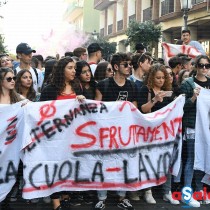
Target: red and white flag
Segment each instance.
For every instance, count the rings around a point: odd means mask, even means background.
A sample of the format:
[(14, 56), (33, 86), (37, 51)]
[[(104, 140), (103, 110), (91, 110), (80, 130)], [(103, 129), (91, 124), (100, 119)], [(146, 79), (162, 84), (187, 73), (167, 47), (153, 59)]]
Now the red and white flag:
[(181, 45), (171, 44), (163, 42), (162, 45), (162, 46), (164, 50), (164, 56), (165, 64), (168, 64), (168, 60), (172, 57), (177, 55), (179, 53), (183, 53), (188, 55), (189, 57), (194, 58), (199, 55), (201, 55), (201, 54), (196, 48), (189, 45)]

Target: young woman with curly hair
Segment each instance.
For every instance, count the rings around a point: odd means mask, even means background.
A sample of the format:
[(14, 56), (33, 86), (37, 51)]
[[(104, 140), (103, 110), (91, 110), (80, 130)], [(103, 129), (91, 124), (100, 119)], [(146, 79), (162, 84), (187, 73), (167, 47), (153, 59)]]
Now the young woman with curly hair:
[(165, 65), (159, 64), (154, 64), (151, 68), (149, 72), (145, 81), (146, 85), (142, 86), (141, 90), (139, 91), (138, 104), (139, 110), (143, 113), (153, 112), (165, 106), (171, 102), (173, 100), (169, 97), (166, 97), (166, 92), (164, 91), (171, 91), (172, 89), (172, 85), (170, 81), (168, 71), (167, 73)]
[[(145, 85), (140, 89), (139, 93), (138, 102), (138, 106), (139, 110), (143, 113), (147, 113), (156, 111), (162, 108), (167, 105), (171, 102), (173, 101), (173, 96), (169, 97), (168, 92), (165, 91), (171, 91), (172, 89), (172, 83), (170, 79), (169, 74), (166, 69), (165, 65), (161, 64), (155, 64), (153, 65), (152, 65), (150, 70), (145, 81)], [(164, 195), (163, 196), (163, 200), (167, 201), (174, 205), (179, 204), (179, 201), (173, 199), (171, 192), (171, 174), (167, 174), (167, 181), (162, 186)], [(145, 189), (144, 199), (145, 199), (147, 203), (156, 203), (155, 199), (153, 198), (151, 188), (147, 188), (149, 189)]]

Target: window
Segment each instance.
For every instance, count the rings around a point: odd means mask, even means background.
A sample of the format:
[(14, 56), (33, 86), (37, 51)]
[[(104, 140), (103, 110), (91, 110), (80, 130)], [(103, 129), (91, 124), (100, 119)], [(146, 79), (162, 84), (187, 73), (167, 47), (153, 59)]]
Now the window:
[(161, 2), (161, 16), (174, 12), (174, 0), (165, 0)]

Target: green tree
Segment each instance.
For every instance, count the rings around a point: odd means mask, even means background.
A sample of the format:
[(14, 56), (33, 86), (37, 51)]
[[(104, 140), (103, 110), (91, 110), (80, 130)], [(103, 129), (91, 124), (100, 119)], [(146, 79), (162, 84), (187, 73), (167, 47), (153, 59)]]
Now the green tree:
[(106, 40), (106, 39), (102, 37), (97, 37), (99, 38), (95, 39), (91, 36), (90, 36), (86, 43), (85, 42), (84, 47), (88, 48), (87, 47), (88, 45), (92, 43), (98, 43), (103, 49), (103, 58), (108, 61), (110, 60), (111, 55), (112, 55), (116, 52), (116, 48), (117, 44), (114, 42), (111, 43)]
[(1, 33), (0, 36), (0, 53), (6, 53), (7, 51), (6, 46), (4, 44), (4, 37), (2, 37)]
[(142, 43), (147, 46), (148, 50), (151, 51), (153, 47), (154, 48), (156, 49), (160, 38), (162, 33), (161, 32), (161, 27), (160, 25), (156, 25), (151, 21), (146, 21), (142, 23), (137, 22), (137, 21), (134, 20), (130, 22), (127, 30), (126, 31), (126, 35), (128, 36), (127, 43), (131, 45), (131, 47), (133, 47), (138, 43)]

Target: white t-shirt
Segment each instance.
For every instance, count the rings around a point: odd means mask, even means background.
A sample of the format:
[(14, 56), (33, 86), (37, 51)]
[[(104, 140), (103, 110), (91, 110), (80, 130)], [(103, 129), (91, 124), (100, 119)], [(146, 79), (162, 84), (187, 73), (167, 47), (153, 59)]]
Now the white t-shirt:
[[(36, 68), (38, 75), (38, 85), (37, 82), (37, 77), (35, 72), (33, 68), (31, 66), (29, 70), (31, 72), (33, 81), (33, 86), (36, 92), (40, 92), (37, 90), (40, 89), (42, 85), (44, 78), (42, 73), (41, 70), (40, 70)], [(16, 68), (17, 73), (21, 70), (19, 66)]]
[(91, 70), (93, 77), (97, 66), (97, 64), (90, 64), (90, 65)]

